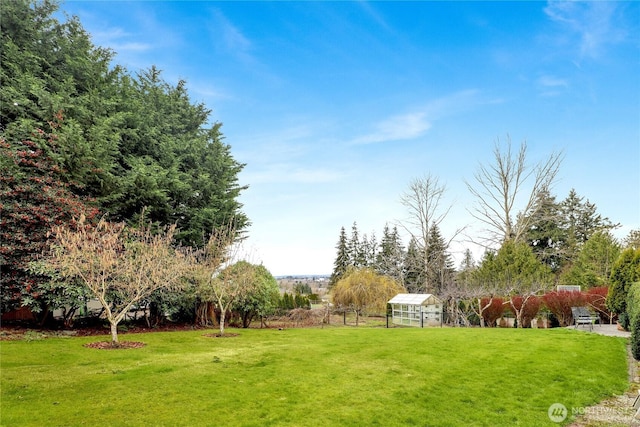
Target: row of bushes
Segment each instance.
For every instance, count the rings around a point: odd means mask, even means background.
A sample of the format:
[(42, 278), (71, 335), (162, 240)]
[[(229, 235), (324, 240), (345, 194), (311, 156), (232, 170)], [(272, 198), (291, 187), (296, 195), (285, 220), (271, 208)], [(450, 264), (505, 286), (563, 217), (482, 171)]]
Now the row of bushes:
[(516, 318), (520, 317), (523, 327), (529, 327), (532, 320), (536, 318), (541, 310), (545, 308), (554, 315), (558, 322), (559, 326), (570, 326), (573, 322), (571, 307), (588, 307), (597, 313), (603, 323), (612, 321), (613, 314), (607, 310), (605, 303), (609, 287), (596, 287), (584, 292), (572, 291), (553, 291), (540, 296), (533, 295), (526, 297), (521, 296), (484, 298), (480, 298), (480, 305), (484, 308), (481, 314), (486, 326), (495, 326), (496, 322), (507, 312), (511, 312)]

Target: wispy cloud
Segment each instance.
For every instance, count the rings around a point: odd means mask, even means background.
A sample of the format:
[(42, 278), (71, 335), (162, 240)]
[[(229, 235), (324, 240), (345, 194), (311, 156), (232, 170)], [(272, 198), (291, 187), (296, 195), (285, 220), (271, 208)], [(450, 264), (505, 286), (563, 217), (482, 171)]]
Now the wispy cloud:
[(108, 46), (119, 53), (132, 52), (143, 52), (152, 49), (152, 44), (135, 41), (128, 41), (128, 39), (134, 39), (136, 36), (123, 30), (122, 28), (113, 27), (103, 31), (97, 31), (92, 34), (92, 39), (96, 45)]
[(395, 115), (383, 120), (374, 126), (374, 130), (361, 136), (355, 138), (351, 141), (351, 145), (358, 145), (389, 142), (415, 139), (427, 133), (438, 119), (463, 111), (479, 103), (477, 90), (466, 90), (433, 100), (421, 108), (411, 112)]
[(355, 145), (377, 143), (391, 141), (407, 140), (416, 138), (424, 134), (432, 126), (428, 120), (425, 112), (414, 112), (406, 114), (394, 116), (382, 121), (373, 132), (356, 138), (351, 143)]
[(357, 3), (373, 21), (377, 23), (381, 27), (385, 30), (390, 31), (391, 28), (386, 21), (382, 15), (375, 9), (372, 6), (369, 2), (365, 1), (358, 1)]
[(625, 40), (627, 34), (618, 15), (618, 2), (601, 1), (585, 2), (551, 0), (544, 11), (551, 20), (560, 24), (569, 36), (578, 37), (579, 54), (584, 57), (597, 58), (607, 45), (618, 43)]
[(210, 29), (217, 39), (222, 40), (224, 49), (236, 58), (246, 62), (253, 62), (255, 58), (250, 54), (253, 45), (249, 38), (236, 26), (219, 10), (215, 9), (213, 12), (213, 21)]
[(536, 82), (539, 90), (540, 90), (540, 95), (546, 97), (557, 96), (563, 93), (569, 86), (568, 81), (551, 75), (543, 75), (538, 78)]

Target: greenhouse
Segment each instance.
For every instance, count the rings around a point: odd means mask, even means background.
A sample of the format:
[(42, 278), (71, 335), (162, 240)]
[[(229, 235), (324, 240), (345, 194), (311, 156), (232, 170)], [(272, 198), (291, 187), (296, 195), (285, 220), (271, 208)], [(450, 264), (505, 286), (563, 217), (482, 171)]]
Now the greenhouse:
[(391, 316), (392, 324), (398, 325), (419, 327), (432, 326), (440, 326), (442, 323), (442, 303), (438, 298), (431, 294), (399, 294), (388, 301), (389, 311), (389, 315)]

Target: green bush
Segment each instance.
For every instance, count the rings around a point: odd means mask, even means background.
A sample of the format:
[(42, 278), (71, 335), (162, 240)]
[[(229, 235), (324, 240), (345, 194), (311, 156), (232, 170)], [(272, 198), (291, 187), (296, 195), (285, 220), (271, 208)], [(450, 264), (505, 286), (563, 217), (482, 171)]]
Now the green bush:
[(609, 288), (606, 305), (609, 310), (615, 313), (620, 314), (627, 311), (626, 307), (631, 291), (632, 284), (640, 280), (640, 249), (628, 249), (622, 252), (622, 253), (614, 264), (612, 269), (610, 278), (611, 284)]
[(637, 315), (640, 315), (640, 282), (634, 282), (629, 288), (627, 296), (626, 307), (626, 311), (631, 319)]
[(631, 331), (630, 343), (632, 354), (635, 359), (640, 361), (640, 315), (636, 315), (632, 318), (630, 327)]
[(621, 327), (628, 331), (629, 330), (630, 320), (629, 316), (627, 312), (622, 312), (624, 313), (619, 314), (618, 321)]

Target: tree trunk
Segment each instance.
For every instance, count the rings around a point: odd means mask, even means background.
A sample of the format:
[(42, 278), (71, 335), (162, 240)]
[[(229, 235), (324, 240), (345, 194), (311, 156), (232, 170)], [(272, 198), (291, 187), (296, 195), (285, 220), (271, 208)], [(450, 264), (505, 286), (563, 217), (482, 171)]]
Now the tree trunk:
[[(485, 327), (485, 323), (483, 315), (484, 309), (482, 306), (481, 301), (480, 297), (478, 300), (479, 313), (479, 317), (481, 329)], [(491, 299), (489, 304), (490, 306), (491, 301)]]
[(117, 323), (113, 321), (110, 321), (110, 327), (112, 339), (112, 346), (117, 348), (118, 344), (117, 325)]
[(518, 329), (523, 328), (524, 328), (523, 321), (523, 309), (516, 311), (516, 315), (517, 327)]
[(220, 317), (219, 325), (220, 335), (224, 335), (224, 333), (226, 310), (222, 309), (221, 308)]

